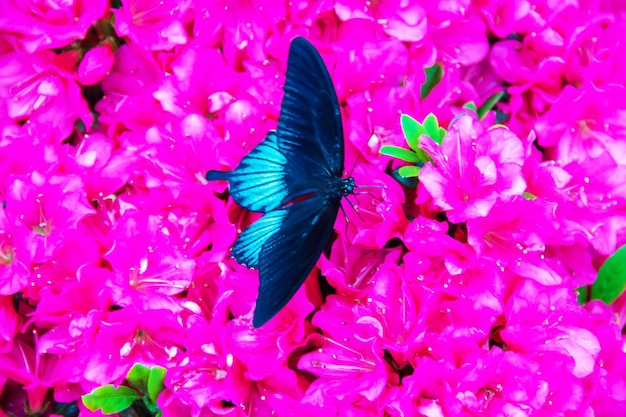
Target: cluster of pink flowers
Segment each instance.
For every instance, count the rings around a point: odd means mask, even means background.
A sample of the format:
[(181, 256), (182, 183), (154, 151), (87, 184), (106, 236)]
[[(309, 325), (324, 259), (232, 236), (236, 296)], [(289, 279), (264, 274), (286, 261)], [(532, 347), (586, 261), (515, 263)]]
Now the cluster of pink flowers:
[[(100, 385), (122, 383), (133, 363), (167, 368), (165, 387), (157, 402), (164, 416), (626, 416), (626, 299), (609, 306), (597, 300), (579, 304), (576, 290), (592, 284), (602, 263), (626, 242), (626, 9), (612, 0), (355, 1), (351, 0), (151, 0), (40, 2), (1, 0), (0, 5), (0, 416), (64, 414), (58, 406), (76, 402), (81, 416), (100, 415), (85, 408), (80, 397)], [(224, 182), (207, 183), (204, 176), (208, 169), (230, 170), (277, 125), (289, 43), (297, 35), (314, 42), (330, 70), (343, 110), (347, 166), (359, 185), (380, 187), (358, 196), (358, 214), (348, 207), (335, 226), (336, 238), (296, 297), (273, 319), (258, 330), (251, 326), (259, 275), (228, 256), (238, 232), (256, 218), (229, 200)], [(389, 173), (403, 163), (378, 153), (382, 145), (407, 146), (400, 124), (401, 112), (421, 120), (431, 112), (448, 131), (441, 145), (423, 135), (419, 145), (433, 159), (422, 168), (417, 189), (401, 185)], [(507, 95), (481, 120), (463, 105), (482, 102), (501, 90)], [(441, 66), (444, 76), (427, 96), (421, 95), (425, 67)]]

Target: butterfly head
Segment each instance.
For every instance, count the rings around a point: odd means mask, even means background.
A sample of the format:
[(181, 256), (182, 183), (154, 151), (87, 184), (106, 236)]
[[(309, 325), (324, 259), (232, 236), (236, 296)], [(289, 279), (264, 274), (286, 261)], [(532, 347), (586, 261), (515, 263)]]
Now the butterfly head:
[(353, 177), (349, 177), (347, 178), (342, 180), (341, 186), (341, 190), (342, 196), (346, 196), (350, 194), (354, 194), (354, 190), (356, 187), (355, 181)]

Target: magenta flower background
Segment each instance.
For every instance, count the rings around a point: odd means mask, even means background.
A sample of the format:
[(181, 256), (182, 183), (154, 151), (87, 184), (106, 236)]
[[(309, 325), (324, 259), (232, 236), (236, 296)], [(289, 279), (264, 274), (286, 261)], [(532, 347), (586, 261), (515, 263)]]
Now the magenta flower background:
[[(164, 416), (394, 416), (539, 416), (626, 416), (626, 295), (609, 306), (599, 301), (578, 304), (576, 289), (593, 284), (601, 264), (626, 242), (626, 5), (614, 0), (338, 1), (228, 0), (31, 1), (1, 0), (0, 5), (0, 416), (56, 416), (55, 405), (77, 402), (79, 416), (101, 416), (83, 407), (81, 396), (104, 384), (121, 384), (133, 363), (167, 368), (165, 390), (157, 399)], [(277, 125), (290, 40), (301, 35), (314, 43), (330, 70), (341, 103), (346, 143), (346, 167), (359, 185), (376, 187), (358, 196), (358, 214), (345, 204), (347, 220), (339, 213), (333, 242), (295, 297), (276, 317), (258, 330), (251, 326), (259, 275), (228, 256), (236, 235), (259, 216), (233, 204), (223, 183), (203, 179), (208, 169), (230, 170)], [(403, 112), (420, 121), (431, 112), (448, 131), (441, 145), (423, 135), (419, 145), (433, 158), (420, 172), (417, 189), (401, 185), (390, 173), (402, 163), (378, 152), (383, 145), (407, 146), (399, 120)], [(426, 97), (421, 94), (425, 67), (440, 65), (444, 77)], [(480, 106), (496, 92), (507, 93), (481, 121), (465, 104)]]

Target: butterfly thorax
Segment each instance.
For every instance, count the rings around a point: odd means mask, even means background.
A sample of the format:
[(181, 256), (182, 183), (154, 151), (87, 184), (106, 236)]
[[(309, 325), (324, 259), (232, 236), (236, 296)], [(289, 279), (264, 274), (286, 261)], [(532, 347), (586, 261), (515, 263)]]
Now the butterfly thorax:
[(339, 178), (334, 179), (322, 190), (322, 194), (330, 198), (338, 198), (343, 197), (349, 194), (353, 194), (356, 187), (354, 179), (351, 177), (343, 179)]

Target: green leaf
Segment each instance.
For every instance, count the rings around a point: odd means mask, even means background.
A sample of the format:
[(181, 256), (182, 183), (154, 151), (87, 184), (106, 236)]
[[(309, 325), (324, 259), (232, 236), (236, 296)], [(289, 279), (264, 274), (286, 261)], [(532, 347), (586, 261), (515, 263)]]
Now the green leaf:
[(623, 293), (626, 288), (626, 245), (620, 248), (610, 257), (606, 260), (599, 270), (597, 278), (591, 289), (591, 299), (598, 299), (609, 305), (618, 297)]
[(129, 408), (135, 400), (141, 399), (141, 395), (131, 388), (124, 386), (120, 386), (116, 388), (110, 384), (95, 389), (90, 393), (82, 396), (82, 401), (86, 408), (93, 412), (100, 409), (103, 414), (113, 414), (121, 412)]
[(577, 301), (580, 306), (587, 304), (588, 296), (589, 291), (588, 290), (588, 286), (584, 286), (575, 290), (575, 291), (577, 295)]
[(148, 384), (148, 380), (150, 372), (150, 369), (143, 365), (139, 364), (135, 364), (130, 370), (127, 375), (126, 379), (129, 384), (134, 387), (138, 389), (140, 392), (145, 394), (147, 392)]
[(417, 177), (413, 177), (407, 178), (403, 177), (398, 173), (399, 169), (398, 167), (391, 172), (392, 177), (402, 185), (409, 188), (416, 188), (418, 184), (418, 180)]
[(418, 158), (416, 153), (406, 149), (391, 145), (382, 146), (379, 152), (381, 154), (397, 158), (407, 162), (420, 162)]
[(496, 103), (504, 96), (504, 92), (498, 92), (489, 97), (485, 103), (481, 106), (480, 107), (477, 112), (478, 114), (479, 120), (482, 120), (489, 111), (492, 110)]
[(402, 114), (400, 119), (402, 130), (406, 140), (409, 147), (415, 151), (418, 149), (418, 142), (421, 135), (426, 133), (422, 125), (409, 115)]
[(426, 77), (426, 81), (422, 85), (420, 89), (420, 97), (422, 100), (427, 97), (437, 84), (441, 81), (443, 74), (443, 70), (441, 66), (436, 64), (428, 68), (425, 68), (424, 70)]
[(398, 173), (401, 177), (405, 178), (409, 178), (416, 177), (418, 176), (420, 171), (421, 171), (421, 167), (415, 166), (405, 166), (398, 169)]
[(165, 388), (164, 382), (166, 374), (166, 369), (160, 366), (156, 366), (150, 369), (150, 374), (148, 380), (148, 394), (149, 398), (155, 401), (159, 395)]
[(478, 110), (475, 103), (472, 101), (471, 101), (467, 103), (462, 107), (464, 108), (473, 111), (474, 113), (478, 113)]
[(426, 135), (433, 139), (436, 143), (441, 144), (447, 131), (439, 126), (438, 121), (436, 117), (433, 113), (429, 113), (424, 120), (423, 125)]

